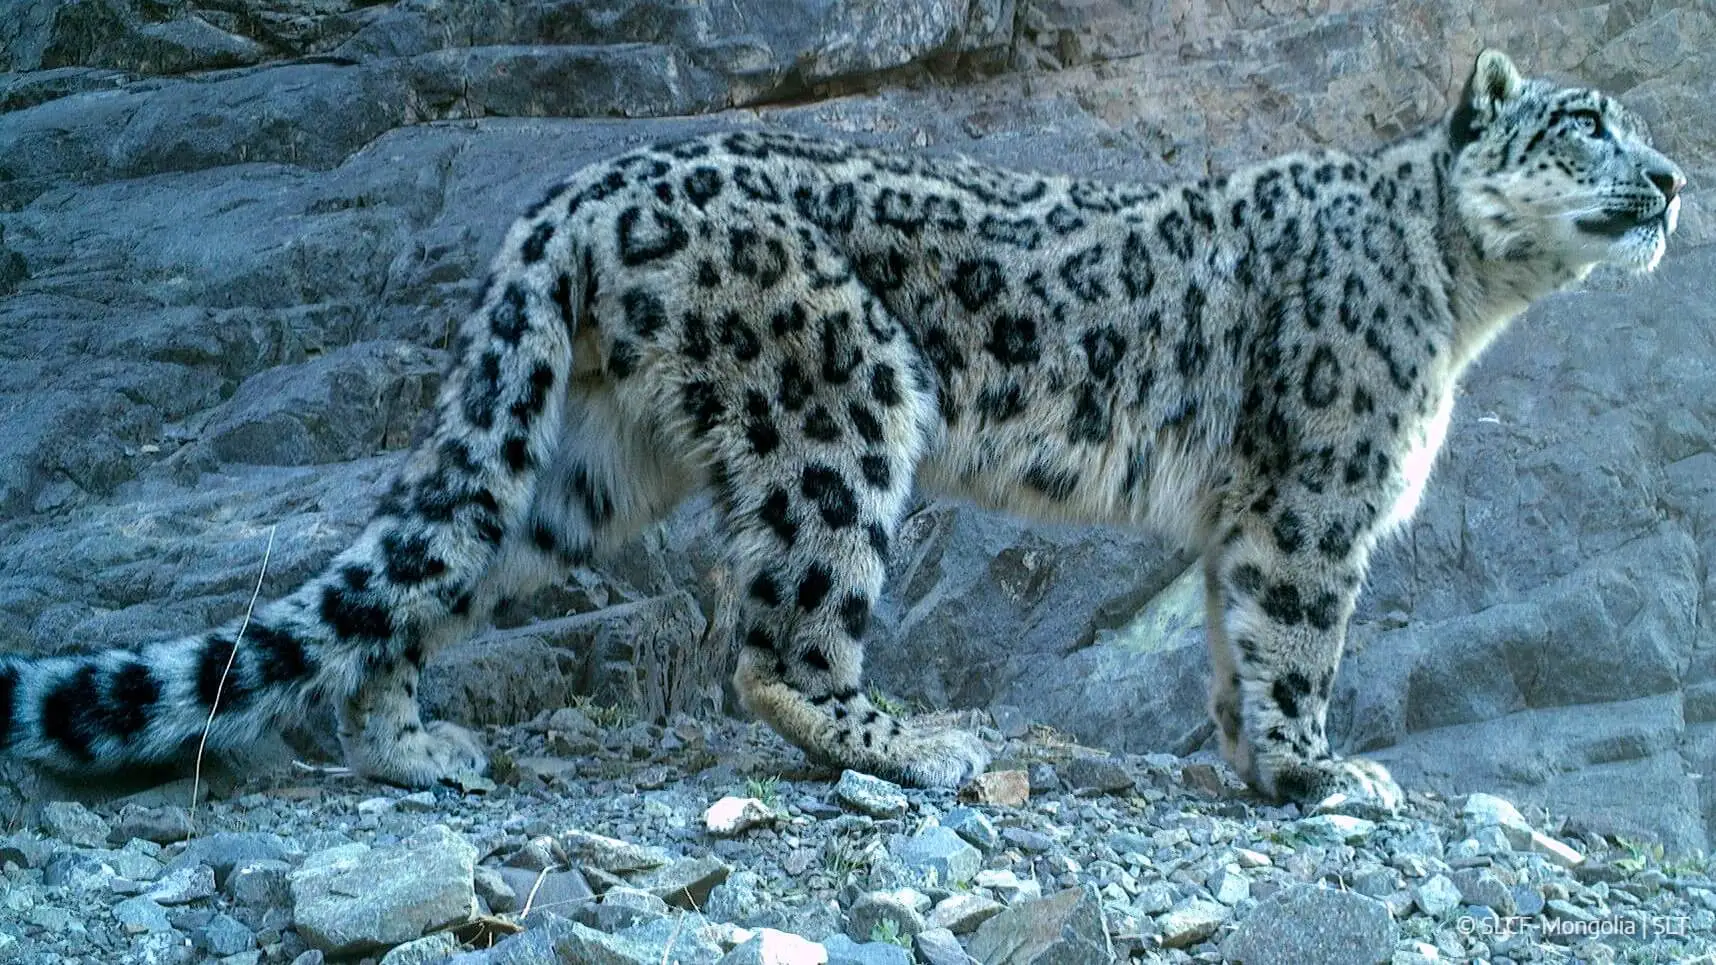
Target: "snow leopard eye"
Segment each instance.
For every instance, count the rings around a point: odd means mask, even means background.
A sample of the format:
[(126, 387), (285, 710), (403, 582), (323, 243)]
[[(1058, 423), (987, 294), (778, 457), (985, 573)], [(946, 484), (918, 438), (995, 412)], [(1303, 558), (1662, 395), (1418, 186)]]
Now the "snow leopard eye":
[(1570, 122), (1576, 131), (1585, 136), (1596, 139), (1602, 139), (1606, 137), (1608, 132), (1601, 115), (1598, 111), (1589, 109), (1573, 111), (1569, 115)]

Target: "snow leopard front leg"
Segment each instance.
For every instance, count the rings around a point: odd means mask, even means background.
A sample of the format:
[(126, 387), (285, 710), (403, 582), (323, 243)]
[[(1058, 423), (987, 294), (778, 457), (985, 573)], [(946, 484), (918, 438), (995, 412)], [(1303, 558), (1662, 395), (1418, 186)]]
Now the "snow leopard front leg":
[(1263, 793), (1311, 806), (1333, 802), (1345, 807), (1394, 812), (1403, 794), (1383, 766), (1360, 758), (1343, 758), (1331, 752), (1325, 730), (1326, 716), (1348, 623), (1366, 568), (1369, 540), (1363, 537), (1364, 521), (1351, 518), (1352, 506), (1292, 482), (1280, 482), (1246, 498), (1224, 523), (1222, 543), (1208, 548), (1205, 561), (1208, 632), (1212, 656), (1211, 707), (1224, 753), (1246, 781)]

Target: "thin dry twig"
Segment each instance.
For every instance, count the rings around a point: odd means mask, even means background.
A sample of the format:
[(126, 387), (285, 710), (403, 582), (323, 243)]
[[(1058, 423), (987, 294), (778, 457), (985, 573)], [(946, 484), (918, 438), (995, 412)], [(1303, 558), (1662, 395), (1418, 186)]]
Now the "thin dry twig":
[(529, 915), (537, 895), (545, 880), (547, 874), (558, 868), (558, 865), (551, 865), (538, 872), (523, 907), (517, 916), (517, 920), (521, 921)]
[(237, 653), (259, 598), (269, 563), (277, 529), (277, 524), (269, 529), (268, 538), (257, 581), (240, 627), (229, 652), (229, 658), (219, 680), (209, 713), (201, 734), (195, 758), (189, 813), (191, 833), (195, 834), (195, 822), (203, 762), (207, 743), (226, 683), (235, 662)]

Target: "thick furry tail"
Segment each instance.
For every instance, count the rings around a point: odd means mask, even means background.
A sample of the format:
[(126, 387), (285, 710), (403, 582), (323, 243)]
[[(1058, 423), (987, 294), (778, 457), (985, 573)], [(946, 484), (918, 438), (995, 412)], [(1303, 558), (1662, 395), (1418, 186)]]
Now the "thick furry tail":
[(560, 432), (571, 369), (574, 316), (586, 289), (584, 252), (576, 240), (527, 219), (514, 226), (475, 311), (464, 323), (438, 402), (435, 430), (409, 460), (364, 532), (325, 571), (284, 598), (259, 607), (248, 618), (202, 635), (91, 655), (38, 659), (0, 658), (0, 751), (67, 772), (86, 773), (176, 760), (204, 741), (210, 749), (238, 746), (298, 715), (314, 700), (350, 701), (376, 679), (398, 679), (410, 710), (401, 730), (416, 728), (415, 673), (432, 650), (484, 617), (494, 601), (484, 584), (506, 542), (520, 538), (542, 466), (549, 462)]

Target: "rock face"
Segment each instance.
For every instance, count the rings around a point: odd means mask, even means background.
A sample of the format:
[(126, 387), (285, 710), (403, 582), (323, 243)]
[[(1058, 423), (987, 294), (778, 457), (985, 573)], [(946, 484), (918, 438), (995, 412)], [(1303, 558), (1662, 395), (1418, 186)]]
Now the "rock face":
[[(0, 22), (0, 565), (0, 650), (38, 653), (167, 638), (242, 612), (272, 527), (278, 527), (263, 591), (279, 594), (318, 569), (358, 528), (424, 419), (452, 327), (521, 202), (582, 163), (655, 139), (760, 124), (1111, 179), (1204, 175), (1274, 152), (1320, 144), (1364, 147), (1440, 116), (1479, 46), (1502, 46), (1530, 69), (1600, 84), (1631, 104), (1698, 185), (1716, 172), (1716, 122), (1705, 108), (1716, 72), (1716, 18), (1691, 0), (1578, 5), (1371, 0), (1326, 13), (1173, 3), (1149, 15), (1115, 0), (750, 0), (727, 4), (288, 0), (31, 0)], [(1694, 192), (1660, 277), (1641, 283), (1599, 279), (1532, 312), (1474, 370), (1419, 519), (1377, 557), (1331, 720), (1339, 746), (1376, 753), (1410, 784), (1449, 793), (1484, 789), (1570, 813), (1586, 827), (1658, 835), (1673, 847), (1708, 847), (1716, 793), (1695, 777), (1716, 768), (1716, 570), (1716, 386), (1712, 222)], [(868, 663), (884, 689), (931, 705), (1008, 706), (1107, 748), (1185, 753), (1206, 744), (1198, 605), (1186, 558), (1146, 534), (1028, 524), (947, 502), (918, 506), (900, 536)], [(459, 647), (425, 689), (442, 711), (475, 723), (529, 718), (570, 688), (654, 714), (721, 707), (731, 637), (720, 548), (697, 505), (607, 563), (511, 612), (504, 660)], [(605, 612), (625, 606), (661, 607), (660, 625)], [(585, 621), (576, 625), (515, 629), (528, 617)]]

